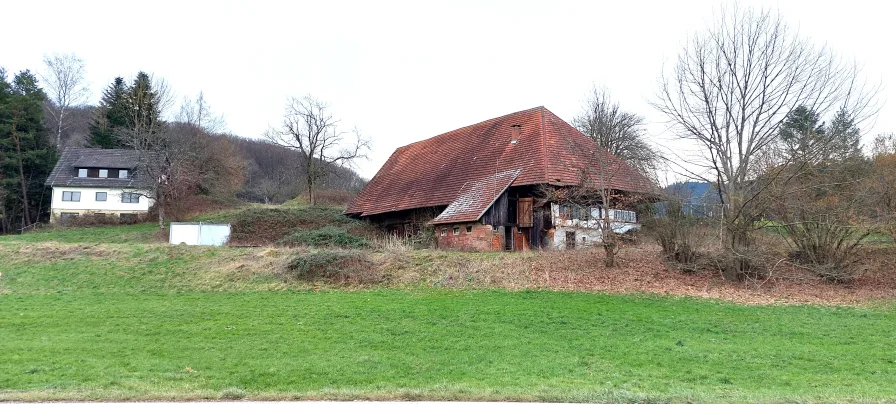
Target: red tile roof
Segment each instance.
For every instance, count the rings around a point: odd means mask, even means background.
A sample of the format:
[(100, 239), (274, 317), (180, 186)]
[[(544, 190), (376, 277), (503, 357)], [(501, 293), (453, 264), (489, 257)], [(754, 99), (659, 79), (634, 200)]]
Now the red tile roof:
[[(538, 184), (577, 185), (581, 183), (584, 172), (601, 173), (606, 186), (617, 190), (646, 193), (651, 191), (651, 182), (629, 165), (599, 148), (595, 143), (544, 107), (538, 107), (481, 122), (398, 148), (362, 191), (346, 209), (346, 213), (364, 216), (409, 209), (450, 205), (470, 187), (471, 182), (484, 181), (497, 173), (522, 170), (509, 186)], [(515, 143), (511, 142), (511, 126), (521, 126), (520, 139)], [(600, 181), (592, 177), (590, 186), (601, 187)]]
[(493, 174), (479, 179), (471, 180), (465, 183), (459, 196), (451, 202), (441, 214), (432, 220), (429, 224), (436, 224), (466, 222), (477, 221), (482, 215), (518, 176), (522, 170), (518, 169)]

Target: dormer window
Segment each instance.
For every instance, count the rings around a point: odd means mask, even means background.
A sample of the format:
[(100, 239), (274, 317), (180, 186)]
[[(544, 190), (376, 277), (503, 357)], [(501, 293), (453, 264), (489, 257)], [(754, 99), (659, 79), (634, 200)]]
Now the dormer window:
[(82, 178), (103, 178), (124, 179), (128, 178), (129, 173), (127, 169), (111, 169), (89, 168), (77, 168), (77, 177)]

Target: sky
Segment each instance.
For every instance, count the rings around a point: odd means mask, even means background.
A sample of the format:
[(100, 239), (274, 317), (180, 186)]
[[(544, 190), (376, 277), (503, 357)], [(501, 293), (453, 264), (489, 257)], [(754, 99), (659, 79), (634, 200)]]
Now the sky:
[[(701, 32), (724, 2), (716, 1), (286, 1), (27, 1), (3, 0), (0, 5), (0, 65), (12, 73), (23, 69), (40, 70), (43, 54), (73, 52), (85, 61), (92, 103), (97, 103), (102, 91), (116, 76), (130, 78), (142, 70), (165, 79), (179, 97), (195, 97), (201, 90), (214, 113), (223, 115), (230, 133), (255, 138), (281, 123), (287, 99), (309, 94), (328, 103), (345, 131), (357, 126), (373, 144), (368, 160), (359, 162), (358, 173), (370, 179), (397, 147), (508, 113), (542, 105), (568, 121), (579, 113), (584, 97), (593, 84), (606, 87), (623, 108), (646, 117), (648, 138), (663, 150), (677, 147), (664, 116), (653, 109), (659, 74), (674, 61), (688, 35)], [(896, 130), (896, 53), (892, 52), (896, 34), (887, 2), (856, 0), (848, 2), (741, 0), (740, 5), (777, 9), (802, 35), (864, 65), (864, 76), (884, 84), (882, 111), (873, 125), (863, 129), (866, 143), (877, 133)]]

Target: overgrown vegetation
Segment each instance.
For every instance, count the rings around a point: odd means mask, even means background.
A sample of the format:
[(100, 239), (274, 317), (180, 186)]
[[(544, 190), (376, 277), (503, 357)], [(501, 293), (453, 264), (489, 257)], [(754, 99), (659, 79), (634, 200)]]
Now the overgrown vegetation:
[(300, 230), (280, 240), (278, 244), (290, 246), (309, 246), (320, 247), (343, 248), (363, 248), (370, 247), (371, 243), (366, 239), (362, 237), (350, 234), (343, 228), (332, 226), (326, 226), (320, 229), (308, 230)]
[(268, 245), (280, 242), (288, 244), (321, 245), (344, 243), (360, 246), (366, 242), (361, 236), (371, 231), (364, 223), (347, 217), (342, 214), (342, 208), (330, 206), (303, 206), (294, 208), (288, 207), (251, 207), (237, 212), (229, 217), (218, 217), (218, 220), (228, 220), (232, 226), (230, 245)]
[(287, 278), (311, 281), (324, 280), (339, 283), (376, 283), (378, 279), (378, 273), (364, 252), (347, 250), (319, 250), (315, 251), (295, 253), (287, 259), (283, 267), (283, 273)]

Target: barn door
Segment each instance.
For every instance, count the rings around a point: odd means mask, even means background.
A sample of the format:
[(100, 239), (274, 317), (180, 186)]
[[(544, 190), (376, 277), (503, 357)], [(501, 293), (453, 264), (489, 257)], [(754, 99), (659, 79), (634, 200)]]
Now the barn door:
[(532, 227), (533, 223), (533, 198), (529, 197), (527, 198), (519, 198), (518, 203), (518, 207), (517, 212), (518, 216), (517, 221), (519, 227)]

